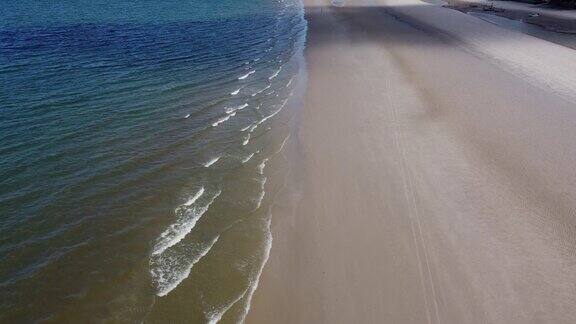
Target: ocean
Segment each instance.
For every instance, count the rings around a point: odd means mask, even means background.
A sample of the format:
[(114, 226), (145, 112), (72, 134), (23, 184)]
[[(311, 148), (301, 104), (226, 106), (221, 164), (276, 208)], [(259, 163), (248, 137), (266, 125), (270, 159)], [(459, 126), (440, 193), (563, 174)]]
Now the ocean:
[(3, 0), (0, 10), (0, 323), (34, 322), (71, 323), (238, 323), (244, 320), (272, 243), (270, 209), (288, 171), (283, 167), (270, 167), (270, 161), (282, 159), (282, 149), (293, 130), (293, 123), (305, 83), (304, 48), (306, 25), (300, 0), (154, 0), (81, 0), (65, 1)]

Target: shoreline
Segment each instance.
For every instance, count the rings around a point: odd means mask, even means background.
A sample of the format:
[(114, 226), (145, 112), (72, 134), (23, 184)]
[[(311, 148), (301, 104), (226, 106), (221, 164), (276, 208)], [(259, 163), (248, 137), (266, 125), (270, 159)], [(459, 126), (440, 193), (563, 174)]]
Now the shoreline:
[[(571, 323), (575, 321), (576, 259), (571, 252), (576, 245), (571, 208), (576, 201), (572, 183), (576, 180), (576, 173), (571, 166), (576, 149), (566, 134), (576, 135), (571, 120), (576, 120), (569, 98), (539, 82), (544, 66), (512, 70), (503, 62), (485, 59), (488, 54), (474, 53), (479, 47), (467, 47), (418, 21), (428, 13), (428, 7), (417, 5), (395, 6), (388, 1), (356, 1), (353, 6), (343, 1), (336, 6), (325, 0), (305, 0), (308, 34), (305, 52), (308, 80), (301, 120), (285, 155), (294, 165), (288, 188), (273, 206), (271, 227), (273, 244), (245, 323), (543, 323)], [(496, 42), (507, 37), (516, 47), (505, 58), (513, 62), (524, 44), (542, 49), (534, 56), (557, 52), (567, 59), (576, 55), (556, 45), (502, 30), (452, 10), (439, 8), (437, 13), (457, 16), (462, 22), (470, 23), (464, 33), (473, 32), (473, 27), (485, 30)], [(571, 69), (564, 69), (565, 79), (574, 77)], [(441, 28), (450, 28), (450, 21), (445, 19)], [(401, 11), (402, 21), (390, 14)]]

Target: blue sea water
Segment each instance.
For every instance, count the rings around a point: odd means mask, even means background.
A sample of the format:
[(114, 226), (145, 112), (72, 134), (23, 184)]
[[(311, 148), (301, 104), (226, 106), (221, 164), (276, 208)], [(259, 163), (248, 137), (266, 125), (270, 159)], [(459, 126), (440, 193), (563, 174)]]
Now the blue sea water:
[(297, 99), (297, 86), (303, 82), (302, 53), (306, 26), (298, 0), (248, 0), (244, 1), (172, 0), (163, 1), (77, 0), (69, 1), (5, 0), (0, 7), (0, 261), (0, 322), (191, 322), (242, 322), (270, 247), (266, 164), (279, 151), (289, 133), (288, 111)]

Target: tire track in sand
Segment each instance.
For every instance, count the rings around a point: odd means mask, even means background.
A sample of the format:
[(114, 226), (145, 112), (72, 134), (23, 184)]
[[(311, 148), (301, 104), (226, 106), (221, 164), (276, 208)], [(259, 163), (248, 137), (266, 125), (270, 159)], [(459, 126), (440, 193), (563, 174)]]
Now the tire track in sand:
[[(436, 322), (441, 324), (435, 287), (427, 251), (426, 243), (423, 236), (422, 228), (413, 180), (408, 165), (406, 155), (406, 146), (400, 121), (398, 107), (392, 101), (390, 97), (390, 92), (386, 91), (385, 95), (386, 99), (386, 103), (391, 110), (391, 119), (395, 145), (399, 155), (404, 194), (408, 205), (408, 212), (410, 219), (410, 225), (412, 237), (414, 242), (416, 258), (418, 263), (421, 284), (422, 288), (428, 323)], [(431, 288), (432, 299), (433, 303), (434, 317), (431, 314), (428, 298), (428, 290), (426, 287), (426, 280)], [(390, 89), (390, 78), (386, 78), (386, 89)], [(422, 260), (419, 245), (422, 245), (422, 253), (424, 260)], [(423, 267), (426, 267), (427, 277), (424, 273)]]

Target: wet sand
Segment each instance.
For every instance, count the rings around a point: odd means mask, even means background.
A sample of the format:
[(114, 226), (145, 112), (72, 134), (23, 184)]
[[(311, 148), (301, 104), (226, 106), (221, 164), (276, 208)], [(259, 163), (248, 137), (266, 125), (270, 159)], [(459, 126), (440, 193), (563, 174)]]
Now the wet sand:
[[(454, 10), (448, 16), (468, 22), (466, 29), (477, 28), (490, 51), (486, 52), (423, 21), (429, 7), (416, 5), (387, 6), (385, 1), (360, 1), (336, 7), (323, 0), (306, 0), (306, 16), (309, 26), (306, 54), (309, 80), (300, 125), (293, 142), (293, 184), (273, 211), (273, 245), (246, 323), (576, 323), (576, 305), (576, 107), (566, 89), (553, 86), (576, 75), (572, 66), (564, 64), (563, 76), (546, 75), (550, 78), (530, 78), (530, 65), (514, 68), (490, 54), (506, 47), (508, 61), (520, 62), (535, 58), (521, 46), (542, 44), (534, 55), (560, 53), (565, 60), (572, 57), (567, 48), (503, 30)], [(538, 70), (549, 64), (551, 72), (560, 68), (557, 62), (542, 62)], [(463, 31), (456, 25), (454, 34)], [(448, 27), (450, 19), (441, 22)]]

